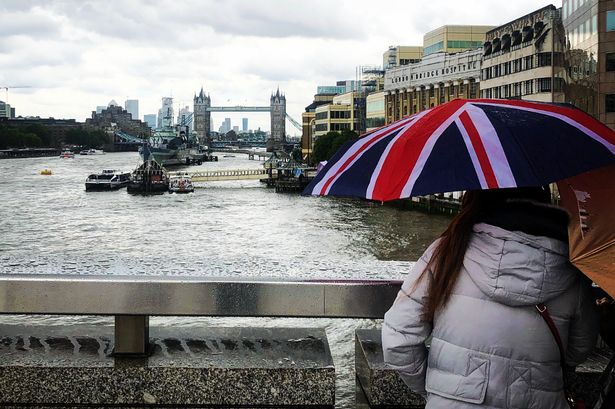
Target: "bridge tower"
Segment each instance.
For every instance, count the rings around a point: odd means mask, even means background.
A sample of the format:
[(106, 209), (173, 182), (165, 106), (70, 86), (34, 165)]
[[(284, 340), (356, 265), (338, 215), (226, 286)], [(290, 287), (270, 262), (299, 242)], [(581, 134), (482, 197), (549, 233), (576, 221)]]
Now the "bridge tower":
[(286, 109), (286, 100), (284, 95), (280, 94), (279, 87), (274, 95), (273, 93), (270, 98), (271, 118), (271, 136), (267, 143), (267, 151), (281, 150), (286, 141), (285, 127)]
[(211, 100), (209, 95), (205, 95), (202, 87), (199, 94), (194, 96), (194, 129), (197, 135), (199, 142), (210, 145), (211, 112), (207, 109), (211, 107)]

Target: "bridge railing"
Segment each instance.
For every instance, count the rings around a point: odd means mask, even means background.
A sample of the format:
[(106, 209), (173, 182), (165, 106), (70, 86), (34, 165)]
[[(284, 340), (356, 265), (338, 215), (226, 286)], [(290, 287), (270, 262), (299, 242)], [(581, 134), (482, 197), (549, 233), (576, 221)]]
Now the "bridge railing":
[(10, 275), (0, 277), (0, 314), (98, 315), (115, 316), (115, 354), (146, 355), (149, 342), (149, 316), (293, 317), (342, 318), (382, 318), (392, 303), (401, 285), (399, 280), (322, 280), (240, 279), (176, 277), (95, 276), (39, 275)]

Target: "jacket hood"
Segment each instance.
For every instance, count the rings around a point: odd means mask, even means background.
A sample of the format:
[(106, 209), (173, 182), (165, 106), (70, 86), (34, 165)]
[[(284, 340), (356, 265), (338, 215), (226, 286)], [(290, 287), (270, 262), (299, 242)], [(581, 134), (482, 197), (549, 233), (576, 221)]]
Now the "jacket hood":
[(536, 236), (519, 231), (509, 231), (499, 227), (484, 223), (478, 223), (473, 227), (474, 233), (469, 244), (464, 261), (464, 267), (473, 281), (481, 291), (498, 302), (512, 306), (532, 305), (546, 302), (567, 290), (578, 278), (578, 271), (569, 262), (567, 242), (544, 236)]

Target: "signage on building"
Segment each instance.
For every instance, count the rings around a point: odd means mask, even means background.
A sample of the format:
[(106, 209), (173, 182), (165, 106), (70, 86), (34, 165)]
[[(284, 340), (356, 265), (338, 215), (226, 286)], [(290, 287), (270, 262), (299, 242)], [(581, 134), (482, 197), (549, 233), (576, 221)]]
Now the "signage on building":
[(534, 27), (535, 22), (542, 22), (551, 16), (551, 13), (555, 10), (553, 6), (548, 6), (544, 8), (520, 18), (486, 33), (486, 41), (489, 42), (496, 38), (501, 38), (505, 34), (509, 34), (515, 31), (522, 31), (524, 27)]

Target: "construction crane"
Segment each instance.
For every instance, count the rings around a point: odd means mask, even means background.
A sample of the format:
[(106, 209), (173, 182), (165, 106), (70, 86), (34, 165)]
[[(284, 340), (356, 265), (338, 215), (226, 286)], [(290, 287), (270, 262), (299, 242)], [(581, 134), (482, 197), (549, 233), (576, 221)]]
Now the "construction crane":
[(0, 86), (0, 89), (4, 89), (5, 91), (5, 103), (7, 104), (9, 103), (8, 98), (8, 93), (9, 89), (28, 88), (32, 88), (31, 86), (25, 85), (16, 85), (14, 86)]

